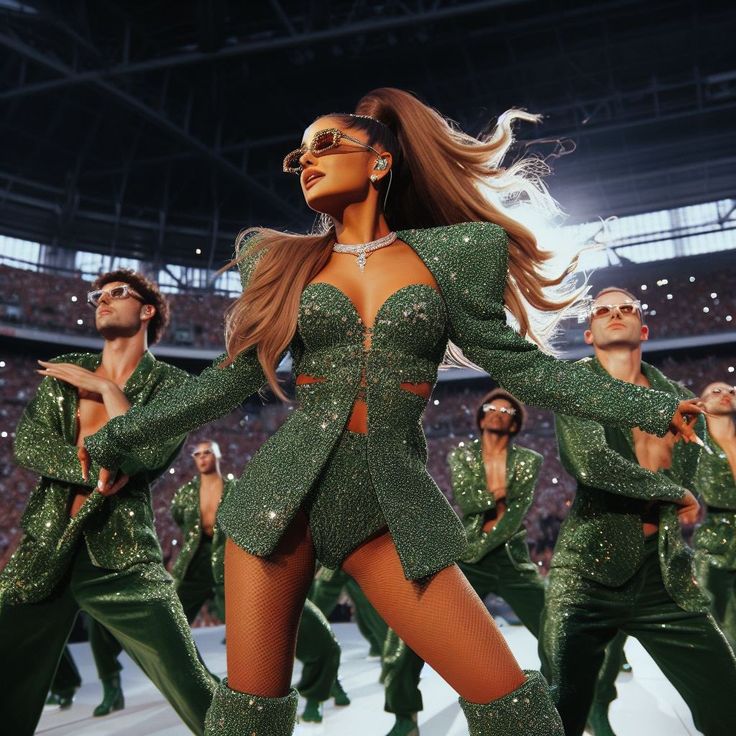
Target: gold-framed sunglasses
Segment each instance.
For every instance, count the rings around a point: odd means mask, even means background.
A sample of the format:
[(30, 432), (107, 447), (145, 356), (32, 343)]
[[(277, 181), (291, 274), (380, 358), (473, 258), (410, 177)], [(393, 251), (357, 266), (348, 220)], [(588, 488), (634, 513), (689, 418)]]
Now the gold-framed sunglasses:
[(591, 318), (605, 317), (610, 315), (617, 309), (621, 315), (632, 315), (637, 314), (641, 317), (642, 312), (640, 300), (630, 300), (619, 304), (593, 304), (590, 309), (590, 314)]
[[(378, 158), (376, 169), (385, 169), (388, 164), (379, 151), (362, 141), (338, 129), (330, 128), (315, 133), (309, 143), (292, 151), (285, 156), (283, 162), (283, 172), (298, 175), (302, 173), (303, 169), (300, 160), (303, 155), (308, 152), (316, 156), (320, 156), (329, 150), (338, 147), (343, 139), (356, 144), (374, 153)], [(381, 161), (385, 162), (383, 166), (379, 165)]]
[(145, 303), (143, 297), (133, 290), (131, 286), (125, 284), (106, 289), (99, 289), (91, 291), (87, 293), (87, 304), (93, 308), (98, 307), (103, 297), (107, 297), (114, 300), (125, 299), (129, 297), (136, 299), (142, 303)]
[(484, 403), (482, 406), (483, 413), (493, 412), (497, 412), (501, 414), (505, 414), (513, 417), (516, 413), (516, 409), (512, 408), (503, 407), (499, 407), (491, 403)]

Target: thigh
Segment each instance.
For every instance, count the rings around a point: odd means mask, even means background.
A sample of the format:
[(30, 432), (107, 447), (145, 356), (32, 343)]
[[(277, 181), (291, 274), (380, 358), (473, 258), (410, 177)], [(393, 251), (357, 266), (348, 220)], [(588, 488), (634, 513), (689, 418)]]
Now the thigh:
[(228, 539), (225, 552), (225, 591), (227, 642), (228, 686), (239, 691), (266, 697), (282, 697), (288, 693), (291, 679), (297, 632), (305, 599), (314, 574), (315, 555), (306, 516), (300, 511), (287, 530), (274, 553), (265, 558), (250, 554)]
[(61, 592), (40, 603), (11, 605), (0, 603), (0, 707), (3, 729), (19, 736), (29, 736), (34, 732), (66, 642), (78, 611), (77, 605), (68, 589), (64, 588)]
[(419, 582), (406, 579), (390, 534), (384, 533), (364, 543), (348, 556), (343, 568), (354, 577), (378, 612), (416, 654), (429, 663), (463, 698), (476, 703), (487, 703), (510, 692), (522, 684), (524, 676), (506, 643), (482, 602), (455, 564)]
[(582, 734), (594, 695), (598, 674), (604, 660), (605, 649), (618, 632), (618, 607), (609, 603), (607, 592), (599, 584), (583, 580), (575, 571), (553, 571), (551, 577), (541, 618), (539, 648), (545, 676), (550, 680), (554, 700), (562, 719), (567, 734)]
[(730, 645), (710, 613), (693, 613), (682, 610), (663, 590), (660, 604), (653, 611), (651, 606), (634, 616), (625, 631), (639, 640), (691, 709), (696, 727), (708, 736), (725, 736), (733, 733), (733, 725), (736, 721), (736, 659)]

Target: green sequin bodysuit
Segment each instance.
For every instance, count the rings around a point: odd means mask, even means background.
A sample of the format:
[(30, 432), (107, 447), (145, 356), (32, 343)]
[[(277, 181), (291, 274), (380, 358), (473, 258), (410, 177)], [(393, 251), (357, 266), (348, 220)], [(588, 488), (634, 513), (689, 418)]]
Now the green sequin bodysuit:
[[(466, 547), (463, 526), (426, 470), (426, 444), (420, 422), (427, 400), (400, 387), (400, 382), (434, 382), (448, 339), (462, 348), (466, 356), (524, 402), (618, 426), (639, 426), (647, 432), (664, 435), (678, 403), (674, 396), (603, 377), (545, 355), (506, 324), (503, 299), (508, 267), (507, 237), (503, 229), (491, 223), (474, 222), (439, 228), (399, 231), (399, 239), (411, 246), (438, 283), (440, 292), (425, 285), (408, 284), (389, 297), (377, 313), (370, 349), (364, 349), (365, 329), (351, 301), (335, 286), (312, 283), (302, 294), (297, 331), (291, 344), (294, 372), (325, 379), (297, 387), (298, 408), (251, 460), (234, 491), (221, 506), (219, 519), (226, 533), (241, 547), (261, 557), (272, 552), (297, 510), (307, 504), (313, 512), (324, 472), (338, 462), (344, 494), (358, 476), (362, 488), (368, 472), (370, 491), (391, 534), (408, 580), (427, 576), (455, 561)], [(85, 443), (93, 458), (104, 467), (123, 468), (143, 449), (175, 432), (189, 431), (233, 410), (265, 382), (254, 350), (248, 350), (225, 369), (214, 365), (155, 404), (114, 419)], [(368, 429), (360, 462), (344, 463), (334, 456), (345, 430), (358, 391), (364, 391), (368, 409)], [(362, 513), (346, 512), (335, 518), (330, 534), (330, 565), (375, 531), (375, 519), (368, 525)], [(258, 259), (249, 257), (240, 266), (245, 287)]]

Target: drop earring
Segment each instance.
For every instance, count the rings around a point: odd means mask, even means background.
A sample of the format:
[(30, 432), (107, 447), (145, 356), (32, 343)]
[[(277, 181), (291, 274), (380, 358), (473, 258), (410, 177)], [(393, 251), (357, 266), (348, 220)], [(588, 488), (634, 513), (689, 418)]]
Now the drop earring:
[(372, 174), (369, 178), (371, 182), (375, 184), (379, 179), (379, 178), (376, 174)]

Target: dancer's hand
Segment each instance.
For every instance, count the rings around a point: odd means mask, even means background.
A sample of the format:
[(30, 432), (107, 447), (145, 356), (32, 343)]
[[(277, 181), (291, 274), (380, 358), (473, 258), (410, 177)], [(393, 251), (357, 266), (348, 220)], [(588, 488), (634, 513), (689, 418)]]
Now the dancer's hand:
[(700, 506), (699, 502), (695, 496), (691, 491), (687, 490), (684, 497), (676, 504), (680, 507), (678, 510), (678, 516), (681, 523), (688, 525), (695, 524), (698, 518), (700, 510)]
[(129, 479), (128, 475), (122, 475), (117, 478), (114, 477), (114, 472), (102, 467), (98, 476), (97, 491), (106, 496), (111, 496), (118, 492), (121, 488), (125, 486)]
[(41, 375), (55, 378), (71, 385), (78, 389), (80, 398), (104, 397), (109, 393), (122, 393), (119, 387), (112, 381), (78, 365), (69, 363), (53, 363), (38, 360), (42, 368), (36, 371)]
[(679, 403), (676, 411), (670, 422), (670, 429), (676, 436), (677, 440), (682, 439), (686, 442), (694, 442), (702, 446), (703, 442), (697, 435), (694, 430), (694, 421), (697, 415), (704, 412), (695, 400), (684, 400)]

